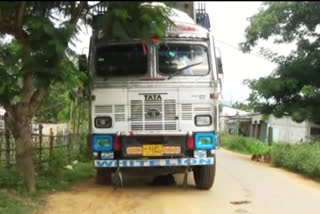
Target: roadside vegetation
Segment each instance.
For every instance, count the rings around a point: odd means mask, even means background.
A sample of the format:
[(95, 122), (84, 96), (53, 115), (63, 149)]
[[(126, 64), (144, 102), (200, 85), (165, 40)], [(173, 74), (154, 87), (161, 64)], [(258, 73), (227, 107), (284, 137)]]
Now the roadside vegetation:
[(33, 193), (29, 193), (27, 184), (18, 174), (15, 170), (3, 168), (0, 168), (0, 213), (13, 214), (25, 214), (41, 208), (44, 204), (42, 197), (48, 193), (67, 189), (74, 181), (78, 180), (87, 179), (94, 176), (94, 168), (92, 162), (85, 145), (85, 141), (83, 140), (79, 142), (74, 158), (77, 159), (69, 163), (64, 152), (61, 150), (55, 149), (54, 158), (43, 166), (36, 174), (36, 187), (37, 191)]
[(290, 170), (319, 181), (320, 181), (320, 145), (318, 142), (302, 143), (293, 144), (287, 143), (274, 143), (271, 145), (256, 139), (240, 136), (226, 135), (222, 135), (221, 147), (238, 152), (246, 154), (251, 154), (253, 159), (259, 160), (263, 159), (266, 163), (270, 161), (272, 165)]

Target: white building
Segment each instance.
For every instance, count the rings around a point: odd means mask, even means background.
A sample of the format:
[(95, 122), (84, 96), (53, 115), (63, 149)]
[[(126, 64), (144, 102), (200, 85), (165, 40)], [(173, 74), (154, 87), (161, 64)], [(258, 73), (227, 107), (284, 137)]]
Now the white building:
[(287, 142), (292, 143), (309, 141), (320, 137), (320, 125), (310, 121), (305, 121), (301, 123), (298, 123), (292, 120), (291, 116), (285, 115), (281, 118), (277, 118), (272, 115), (265, 115), (258, 113), (249, 113), (243, 115), (231, 117), (227, 122), (228, 127), (235, 128), (239, 129), (242, 135), (256, 138), (262, 141), (271, 142)]
[(229, 133), (231, 128), (228, 124), (228, 122), (230, 119), (231, 118), (238, 115), (246, 115), (250, 113), (248, 112), (234, 108), (228, 106), (222, 105), (222, 111), (220, 113), (220, 128), (221, 132), (228, 133)]

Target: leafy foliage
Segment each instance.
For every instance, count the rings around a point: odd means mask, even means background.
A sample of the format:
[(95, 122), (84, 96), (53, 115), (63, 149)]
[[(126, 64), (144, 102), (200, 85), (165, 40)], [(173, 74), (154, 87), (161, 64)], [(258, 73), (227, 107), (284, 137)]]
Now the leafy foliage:
[(253, 106), (249, 103), (239, 102), (237, 102), (233, 104), (232, 107), (238, 109), (245, 111), (246, 111), (250, 112), (253, 108)]
[(315, 144), (305, 144), (307, 143), (299, 144), (288, 144), (283, 143), (279, 144), (274, 144), (272, 150), (272, 163), (276, 166), (286, 168), (290, 170), (295, 171), (307, 176), (318, 179), (320, 178), (320, 158), (319, 160), (320, 152), (320, 148), (319, 144), (313, 143)]
[[(74, 41), (79, 30), (79, 22), (88, 23), (92, 7), (87, 1), (47, 1), (43, 2), (37, 1), (24, 1), (18, 2), (0, 1), (0, 103), (6, 110), (6, 126), (14, 135), (17, 142), (17, 151), (22, 152), (17, 157), (17, 169), (27, 182), (31, 191), (35, 191), (34, 169), (31, 148), (31, 136), (27, 133), (32, 119), (47, 94), (53, 88), (58, 87), (60, 82), (67, 91), (76, 87), (82, 87), (87, 82), (86, 75), (77, 69), (75, 65), (75, 55), (68, 46)], [(140, 2), (101, 2), (97, 5), (109, 10), (103, 16), (108, 24), (105, 34), (121, 39), (130, 37), (134, 37), (143, 40), (150, 39), (150, 36), (156, 35), (160, 37), (164, 36), (164, 28), (167, 18), (167, 9), (163, 7), (153, 7), (149, 5), (142, 6)], [(37, 116), (56, 121), (59, 108), (55, 108), (48, 114), (42, 109)], [(59, 96), (53, 92), (47, 97), (45, 104), (50, 105), (67, 94)], [(65, 117), (69, 113), (64, 108), (63, 113), (60, 117)], [(10, 36), (10, 40), (6, 42), (3, 38)], [(66, 98), (63, 102), (67, 103)]]
[(255, 106), (255, 110), (265, 113), (273, 113), (276, 117), (280, 117), (288, 112), (296, 122), (301, 122), (307, 119), (315, 121), (320, 121), (320, 110), (318, 107), (320, 104), (320, 34), (319, 30), (320, 24), (320, 5), (316, 2), (266, 2), (263, 9), (250, 19), (250, 25), (246, 30), (246, 41), (240, 45), (244, 52), (251, 51), (252, 47), (257, 46), (260, 39), (268, 39), (274, 38), (274, 42), (279, 43), (285, 43), (296, 42), (297, 48), (287, 57), (282, 56), (280, 57), (275, 54), (269, 54), (268, 56), (272, 61), (279, 63), (277, 69), (269, 76), (247, 81), (248, 86), (253, 90), (250, 96), (250, 102)]
[(253, 138), (249, 138), (241, 136), (225, 135), (223, 135), (222, 138), (221, 145), (226, 148), (232, 150), (240, 152), (249, 154), (262, 155), (267, 153), (270, 152), (270, 146), (263, 142)]
[(316, 143), (303, 143), (299, 144), (279, 143), (274, 143), (270, 146), (259, 140), (251, 138), (239, 136), (226, 135), (222, 135), (222, 139), (221, 144), (224, 148), (243, 153), (249, 154), (262, 155), (266, 154), (271, 153), (271, 162), (274, 166), (281, 167), (294, 171), (306, 176), (319, 180), (320, 176), (320, 144), (315, 142)]
[(145, 41), (149, 41), (154, 35), (161, 38), (165, 36), (165, 27), (173, 23), (168, 19), (170, 9), (158, 4), (154, 5), (144, 2), (120, 1), (122, 2), (108, 2), (108, 12), (100, 19), (98, 19), (97, 26), (104, 29), (104, 39), (114, 39), (127, 40), (130, 38), (135, 38), (140, 39)]
[(70, 110), (71, 100), (69, 95), (69, 91), (66, 89), (64, 85), (60, 84), (57, 84), (49, 91), (48, 96), (46, 96), (42, 104), (37, 112), (35, 116), (36, 116), (37, 121), (46, 122), (53, 122), (68, 121), (70, 117)]

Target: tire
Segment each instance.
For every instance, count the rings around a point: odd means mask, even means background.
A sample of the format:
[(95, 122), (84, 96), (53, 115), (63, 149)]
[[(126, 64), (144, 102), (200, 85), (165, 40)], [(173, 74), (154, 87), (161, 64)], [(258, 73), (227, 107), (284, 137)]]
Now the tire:
[(112, 183), (111, 182), (111, 171), (110, 169), (102, 168), (96, 168), (96, 175), (95, 180), (96, 184), (104, 185)]
[(214, 159), (214, 163), (213, 165), (201, 166), (196, 166), (193, 170), (193, 174), (196, 186), (199, 189), (208, 190), (213, 186), (215, 177), (216, 167), (216, 160), (215, 155), (213, 155)]

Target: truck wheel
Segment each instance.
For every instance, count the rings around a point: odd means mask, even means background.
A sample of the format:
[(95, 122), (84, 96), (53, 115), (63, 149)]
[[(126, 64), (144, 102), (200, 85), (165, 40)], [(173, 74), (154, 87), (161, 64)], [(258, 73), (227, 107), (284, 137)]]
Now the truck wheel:
[(197, 166), (194, 168), (193, 169), (193, 174), (196, 186), (199, 189), (209, 190), (213, 185), (215, 177), (216, 165), (216, 159), (214, 154), (214, 165), (201, 166)]
[(110, 169), (100, 168), (96, 168), (96, 173), (95, 182), (98, 184), (102, 184), (100, 185), (106, 184), (110, 184), (111, 182), (111, 171)]

